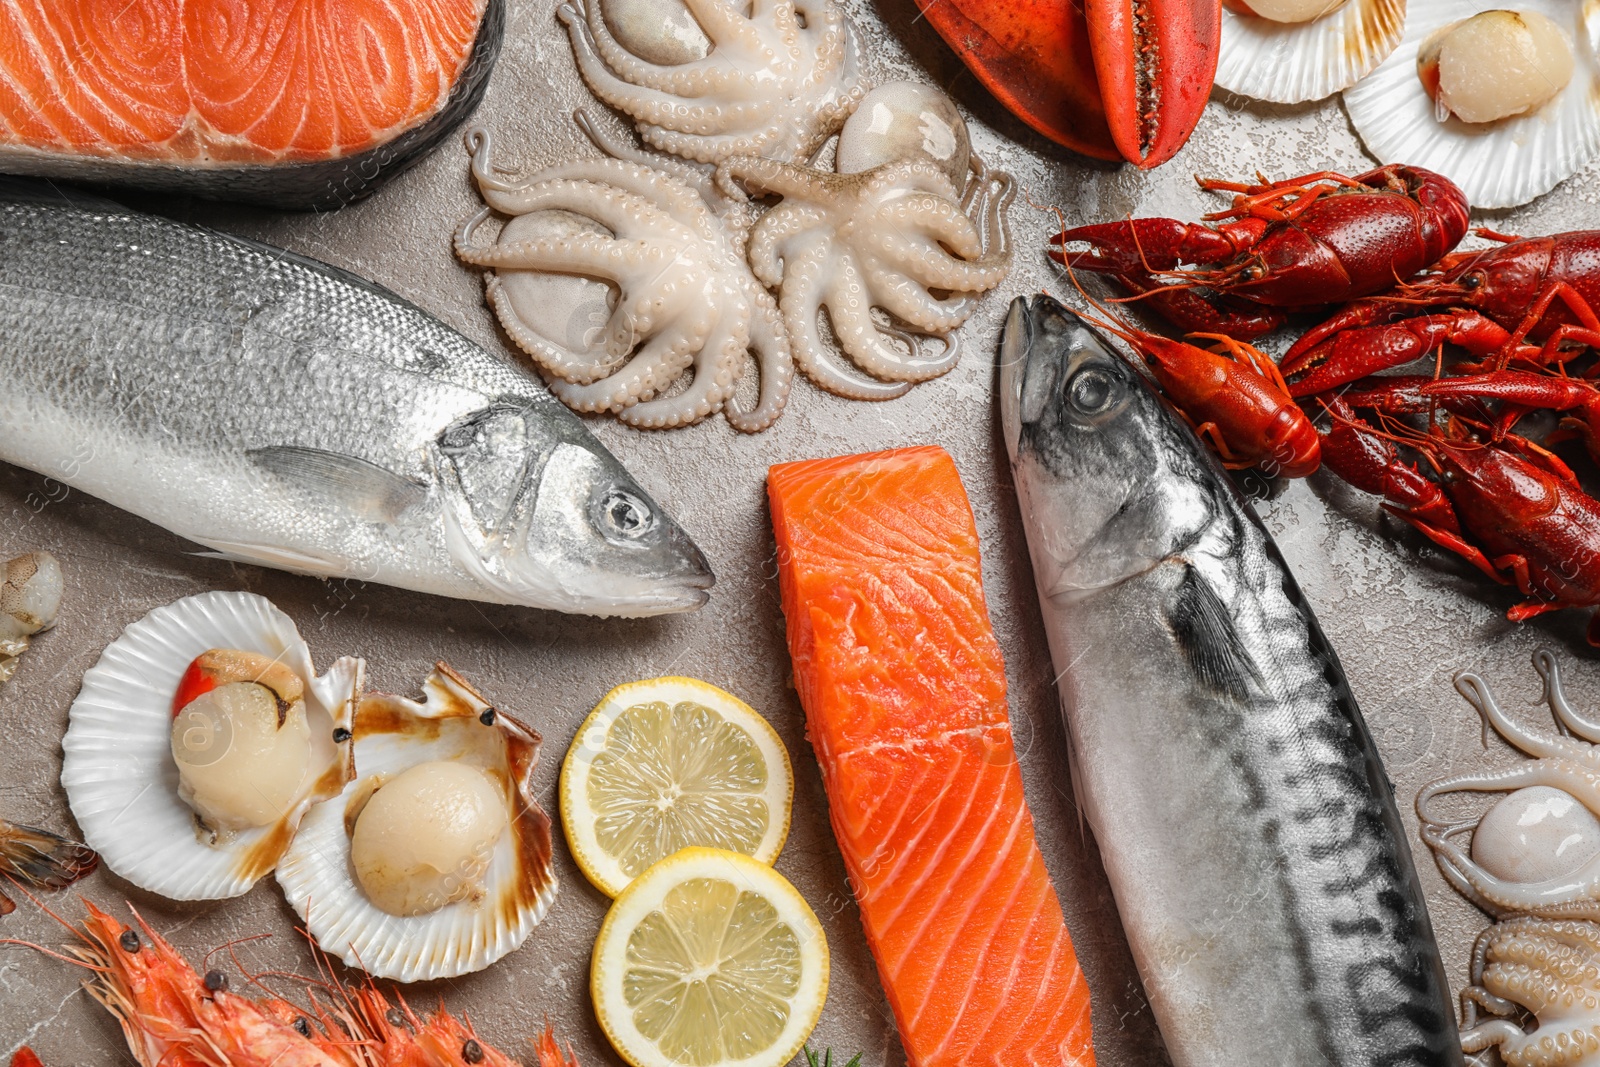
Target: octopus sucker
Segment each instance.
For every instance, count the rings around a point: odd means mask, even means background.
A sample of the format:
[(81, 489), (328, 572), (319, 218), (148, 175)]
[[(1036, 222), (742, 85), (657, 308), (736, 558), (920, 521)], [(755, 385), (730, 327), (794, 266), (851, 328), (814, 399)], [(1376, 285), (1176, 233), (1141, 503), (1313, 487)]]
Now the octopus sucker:
[[(1496, 1048), (1507, 1067), (1593, 1067), (1600, 1062), (1600, 926), (1583, 920), (1558, 920), (1525, 916), (1502, 920), (1484, 931), (1474, 946), (1470, 985), (1462, 991), (1461, 1048), (1469, 1054)], [(1529, 1015), (1538, 1023), (1530, 1030), (1522, 1024)]]
[(752, 278), (747, 280), (747, 295), (751, 302), (750, 347), (758, 371), (759, 383), (755, 408), (747, 411), (740, 406), (736, 397), (730, 396), (724, 412), (731, 425), (741, 432), (754, 433), (763, 431), (775, 423), (785, 407), (793, 382), (795, 364), (777, 301)]
[[(959, 191), (940, 165), (923, 157), (891, 161), (860, 173), (840, 174), (772, 159), (742, 156), (722, 162), (715, 181), (729, 198), (756, 193), (782, 196), (783, 201), (760, 218), (752, 228), (747, 251), (756, 276), (777, 291), (797, 364), (821, 387), (854, 399), (888, 399), (901, 393), (842, 371), (824, 352), (815, 317), (826, 308), (842, 351), (867, 374), (886, 382), (920, 382), (948, 372), (959, 358), (959, 345), (946, 343), (938, 356), (922, 356), (916, 335), (944, 338), (962, 325), (975, 307), (975, 296), (1000, 284), (1009, 272), (1011, 255), (1004, 210), (1012, 194), (1011, 180), (974, 163), (968, 189)], [(883, 325), (873, 315), (876, 307), (896, 320)]]
[[(581, 412), (610, 412), (623, 422), (648, 430), (690, 425), (726, 408), (752, 353), (762, 380), (756, 409), (729, 408), (729, 421), (737, 428), (765, 429), (781, 413), (793, 373), (787, 341), (770, 328), (776, 308), (745, 262), (741, 229), (713, 212), (701, 194), (676, 175), (637, 162), (609, 159), (562, 164), (522, 180), (503, 176), (492, 166), (490, 139), (481, 130), (467, 135), (474, 176), (487, 206), (461, 226), (455, 240), (456, 255), (465, 262), (488, 270), (486, 296), (510, 338), (536, 361), (558, 400)], [(493, 242), (480, 235), (481, 226), (494, 212), (511, 217)]]
[[(788, 160), (807, 157), (838, 129), (866, 93), (857, 64), (852, 30), (834, 3), (797, 5), (793, 0), (755, 0), (748, 9), (729, 0), (658, 0), (633, 7), (660, 13), (654, 22), (634, 12), (620, 36), (606, 17), (608, 0), (581, 0), (560, 5), (556, 13), (568, 29), (579, 70), (594, 95), (633, 119), (642, 138), (658, 149), (686, 159), (712, 164), (735, 154), (760, 154)], [(702, 58), (698, 45), (686, 47), (682, 25), (685, 12), (709, 44)], [(682, 59), (676, 63), (651, 62), (650, 56)]]

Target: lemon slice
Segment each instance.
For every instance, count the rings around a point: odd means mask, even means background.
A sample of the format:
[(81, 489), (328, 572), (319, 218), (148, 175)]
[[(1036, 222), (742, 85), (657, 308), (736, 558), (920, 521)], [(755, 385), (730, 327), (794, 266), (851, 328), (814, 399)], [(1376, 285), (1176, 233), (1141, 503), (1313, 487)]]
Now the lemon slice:
[(827, 993), (829, 958), (824, 932), (813, 911), (790, 883), (770, 867), (742, 854), (691, 846), (662, 861), (631, 882), (610, 909), (594, 947), (590, 989), (601, 1028), (621, 1056), (634, 1067), (781, 1067), (801, 1050), (820, 1017)]
[(794, 779), (786, 748), (771, 726), (750, 707), (723, 690), (692, 678), (665, 677), (618, 686), (603, 698), (579, 730), (564, 760), (560, 784), (561, 815), (570, 849), (587, 879), (612, 898), (649, 867), (685, 847), (699, 845), (742, 853), (769, 865), (777, 859), (789, 829)]

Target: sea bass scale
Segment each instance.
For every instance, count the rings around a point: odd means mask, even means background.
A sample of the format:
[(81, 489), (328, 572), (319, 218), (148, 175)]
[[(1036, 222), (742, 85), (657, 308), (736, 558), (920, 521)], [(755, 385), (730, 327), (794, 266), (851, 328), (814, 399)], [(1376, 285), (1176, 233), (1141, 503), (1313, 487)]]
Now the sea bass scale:
[(693, 608), (704, 602), (712, 577), (700, 551), (603, 446), (533, 378), (395, 295), (346, 272), (288, 252), (38, 184), (0, 182), (0, 458), (48, 475), (236, 559), (313, 574), (357, 578), (443, 595), (596, 614), (643, 615)]
[(1431, 1067), (1462, 1062), (1445, 980), (1393, 792), (1339, 663), (1266, 530), (1195, 435), (1093, 331), (1048, 296), (1013, 303), (1001, 348), (1002, 415), (1071, 745), (1074, 789), (1098, 842), (1128, 938), (1168, 1049), (1177, 1067)]

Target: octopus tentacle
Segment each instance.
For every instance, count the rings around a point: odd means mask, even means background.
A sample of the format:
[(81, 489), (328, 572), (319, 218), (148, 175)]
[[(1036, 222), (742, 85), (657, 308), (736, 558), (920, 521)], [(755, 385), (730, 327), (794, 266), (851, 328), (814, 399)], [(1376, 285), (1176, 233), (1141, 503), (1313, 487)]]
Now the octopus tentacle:
[(486, 294), (491, 307), (512, 339), (520, 348), (534, 357), (542, 369), (564, 380), (578, 384), (587, 384), (610, 375), (626, 361), (627, 353), (614, 354), (603, 348), (597, 353), (585, 354), (572, 351), (528, 329), (505, 296), (499, 277), (491, 276), (486, 283)]
[(901, 382), (891, 383), (860, 378), (831, 361), (825, 354), (825, 348), (818, 332), (817, 320), (822, 304), (822, 293), (827, 263), (814, 250), (791, 261), (779, 299), (779, 305), (796, 365), (817, 385), (840, 396), (861, 400), (886, 400), (902, 396), (910, 387), (910, 383)]
[(664, 429), (694, 424), (720, 410), (733, 392), (742, 369), (741, 356), (749, 342), (748, 319), (724, 316), (718, 319), (694, 356), (692, 381), (685, 391), (676, 395), (646, 400), (617, 412), (618, 420), (642, 429)]
[(491, 161), (492, 149), (492, 137), (486, 129), (480, 126), (474, 126), (468, 130), (464, 139), (470, 158), (473, 177), (480, 190), (506, 191), (517, 187), (496, 174)]
[(672, 383), (693, 361), (697, 337), (689, 324), (676, 324), (673, 328), (656, 335), (646, 342), (617, 373), (593, 383), (578, 385), (558, 380), (547, 383), (552, 393), (571, 408), (583, 412), (615, 412), (651, 397)]
[[(606, 67), (625, 81), (637, 85), (646, 85), (677, 96), (693, 98), (714, 96), (734, 89), (746, 80), (746, 76), (715, 50), (704, 58), (677, 65), (658, 65), (631, 53), (614, 37), (605, 21), (598, 3), (591, 2), (570, 4), (583, 19), (596, 52)], [(566, 19), (558, 7), (558, 17)]]
[(470, 257), (493, 247), (493, 244), (477, 242), (476, 237), (478, 227), (491, 216), (492, 209), (486, 206), (459, 226), (453, 238), (453, 247), (457, 255), (470, 261)]
[(702, 205), (715, 204), (721, 197), (713, 181), (713, 170), (705, 165), (697, 165), (686, 160), (625, 143), (600, 129), (584, 108), (574, 110), (573, 119), (580, 129), (593, 144), (609, 157), (655, 171), (665, 171), (680, 179), (698, 194)]
[(458, 250), (464, 260), (476, 266), (586, 274), (622, 284), (624, 272), (634, 269), (638, 258), (662, 259), (664, 250), (641, 241), (621, 242), (609, 235), (581, 232), (563, 236), (554, 236), (507, 244)]
[(681, 242), (687, 234), (677, 230), (679, 226), (691, 226), (698, 221), (691, 216), (682, 223), (654, 197), (634, 192), (617, 183), (626, 183), (630, 175), (626, 170), (608, 176), (604, 183), (589, 177), (570, 177), (558, 175), (518, 189), (515, 193), (498, 192), (485, 197), (491, 207), (505, 214), (519, 215), (548, 210), (562, 210), (587, 217), (612, 231), (618, 240)]
[(723, 411), (733, 428), (745, 433), (761, 432), (771, 426), (782, 413), (792, 386), (794, 374), (794, 360), (776, 301), (766, 292), (753, 283), (748, 286), (752, 300), (749, 351), (755, 359), (759, 376), (759, 392), (756, 407), (749, 411), (742, 410), (736, 398), (731, 398)]
[(1600, 743), (1600, 723), (1583, 715), (1568, 702), (1561, 685), (1560, 670), (1553, 651), (1541, 647), (1533, 655), (1533, 663), (1544, 684), (1544, 699), (1561, 726), (1589, 743)]
[(953, 201), (926, 193), (911, 193), (889, 200), (878, 210), (875, 229), (879, 231), (914, 231), (948, 247), (955, 257), (968, 261), (977, 259), (983, 255), (982, 235), (977, 225), (963, 213)]
[(822, 227), (826, 222), (826, 215), (822, 210), (808, 205), (786, 202), (765, 214), (752, 229), (745, 253), (755, 276), (767, 285), (775, 287), (781, 284), (783, 276), (784, 245), (799, 234)]
[(1546, 740), (1522, 728), (1507, 718), (1495, 699), (1486, 681), (1474, 672), (1462, 671), (1454, 680), (1455, 688), (1479, 714), (1483, 721), (1485, 733), (1491, 725), (1501, 737), (1524, 753), (1537, 758), (1580, 753), (1570, 742), (1559, 739)]
[(716, 176), (720, 186), (738, 182), (759, 192), (815, 202), (819, 199), (835, 199), (826, 195), (830, 187), (838, 188), (847, 184), (848, 180), (783, 161), (753, 156), (743, 155), (726, 158), (719, 164)]
[[(607, 216), (597, 216), (589, 209), (590, 202), (574, 196), (572, 206), (554, 203), (541, 206), (553, 206), (592, 217), (620, 235), (639, 233), (662, 242), (675, 243), (684, 241), (685, 235), (663, 228), (657, 212), (666, 214), (674, 223), (693, 229), (703, 241), (718, 243), (722, 240), (722, 231), (703, 200), (689, 186), (662, 182), (660, 173), (646, 166), (618, 160), (601, 160), (570, 164), (552, 168), (543, 181), (565, 180), (584, 183), (600, 191), (593, 203), (606, 205)], [(515, 214), (534, 209), (519, 207)]]
[(752, 134), (737, 134), (715, 135), (704, 133), (677, 131), (664, 126), (641, 122), (638, 127), (641, 138), (659, 150), (699, 162), (713, 164), (725, 156), (762, 153), (780, 139), (780, 133), (775, 124)]
[(971, 314), (972, 301), (963, 294), (942, 299), (933, 297), (926, 288), (901, 275), (878, 269), (868, 264), (868, 290), (874, 304), (919, 331), (926, 333), (945, 334), (960, 327)]
[(1476, 1053), (1484, 1051), (1490, 1047), (1525, 1038), (1525, 1033), (1511, 1022), (1500, 1018), (1482, 1023), (1461, 1032), (1460, 1039), (1463, 1052)]
[[(685, 5), (713, 44), (713, 53), (738, 53), (748, 57), (758, 53), (767, 45), (759, 28), (759, 17), (767, 12), (756, 10), (748, 17), (728, 0), (684, 0)], [(777, 22), (781, 36), (782, 23), (780, 18)], [(774, 8), (785, 6), (780, 2)]]
[(951, 256), (938, 242), (919, 235), (914, 236), (885, 230), (872, 234), (863, 242), (877, 260), (894, 265), (896, 269), (924, 286), (952, 291), (971, 292), (987, 291), (1001, 283), (1010, 271), (1009, 257), (1003, 261), (995, 262), (984, 259), (964, 260)]
[(684, 103), (684, 98), (644, 83), (636, 83), (614, 74), (597, 52), (592, 31), (589, 25), (571, 5), (561, 5), (557, 14), (566, 25), (580, 73), (593, 93), (608, 104), (626, 112), (637, 121), (654, 123), (670, 127), (692, 119), (700, 126), (709, 126), (717, 121), (720, 108), (708, 109), (691, 108)]
[(953, 365), (953, 350), (948, 349), (940, 356), (930, 360), (922, 357), (916, 344), (912, 343), (908, 354), (900, 352), (873, 320), (870, 313), (872, 304), (860, 272), (849, 256), (841, 256), (837, 264), (834, 277), (826, 290), (825, 303), (842, 348), (855, 362), (870, 374), (885, 380), (912, 382), (924, 381), (948, 372)]
[(979, 163), (981, 176), (986, 188), (992, 182), (998, 187), (995, 193), (986, 197), (987, 202), (984, 214), (984, 244), (986, 256), (1002, 256), (1009, 263), (1011, 255), (1011, 243), (1008, 221), (1008, 210), (1014, 199), (1016, 192), (1015, 179), (1008, 173), (991, 171)]

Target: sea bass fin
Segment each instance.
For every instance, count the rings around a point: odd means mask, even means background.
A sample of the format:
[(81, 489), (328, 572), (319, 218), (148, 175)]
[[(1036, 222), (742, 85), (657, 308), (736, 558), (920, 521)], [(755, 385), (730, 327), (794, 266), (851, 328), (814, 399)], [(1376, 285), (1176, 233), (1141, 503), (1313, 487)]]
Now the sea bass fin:
[(205, 539), (201, 541), (213, 551), (192, 553), (197, 556), (272, 568), (317, 577), (328, 577), (342, 573), (347, 567), (335, 560), (276, 546)]
[(273, 446), (249, 450), (247, 454), (254, 463), (277, 476), (311, 491), (330, 496), (372, 521), (393, 523), (409, 508), (422, 500), (427, 495), (427, 487), (365, 460), (317, 449), (297, 446)]
[(1191, 565), (1186, 568), (1168, 622), (1193, 672), (1207, 685), (1219, 693), (1241, 702), (1248, 700), (1252, 685), (1261, 687), (1263, 678), (1243, 643), (1226, 606), (1213, 588)]

